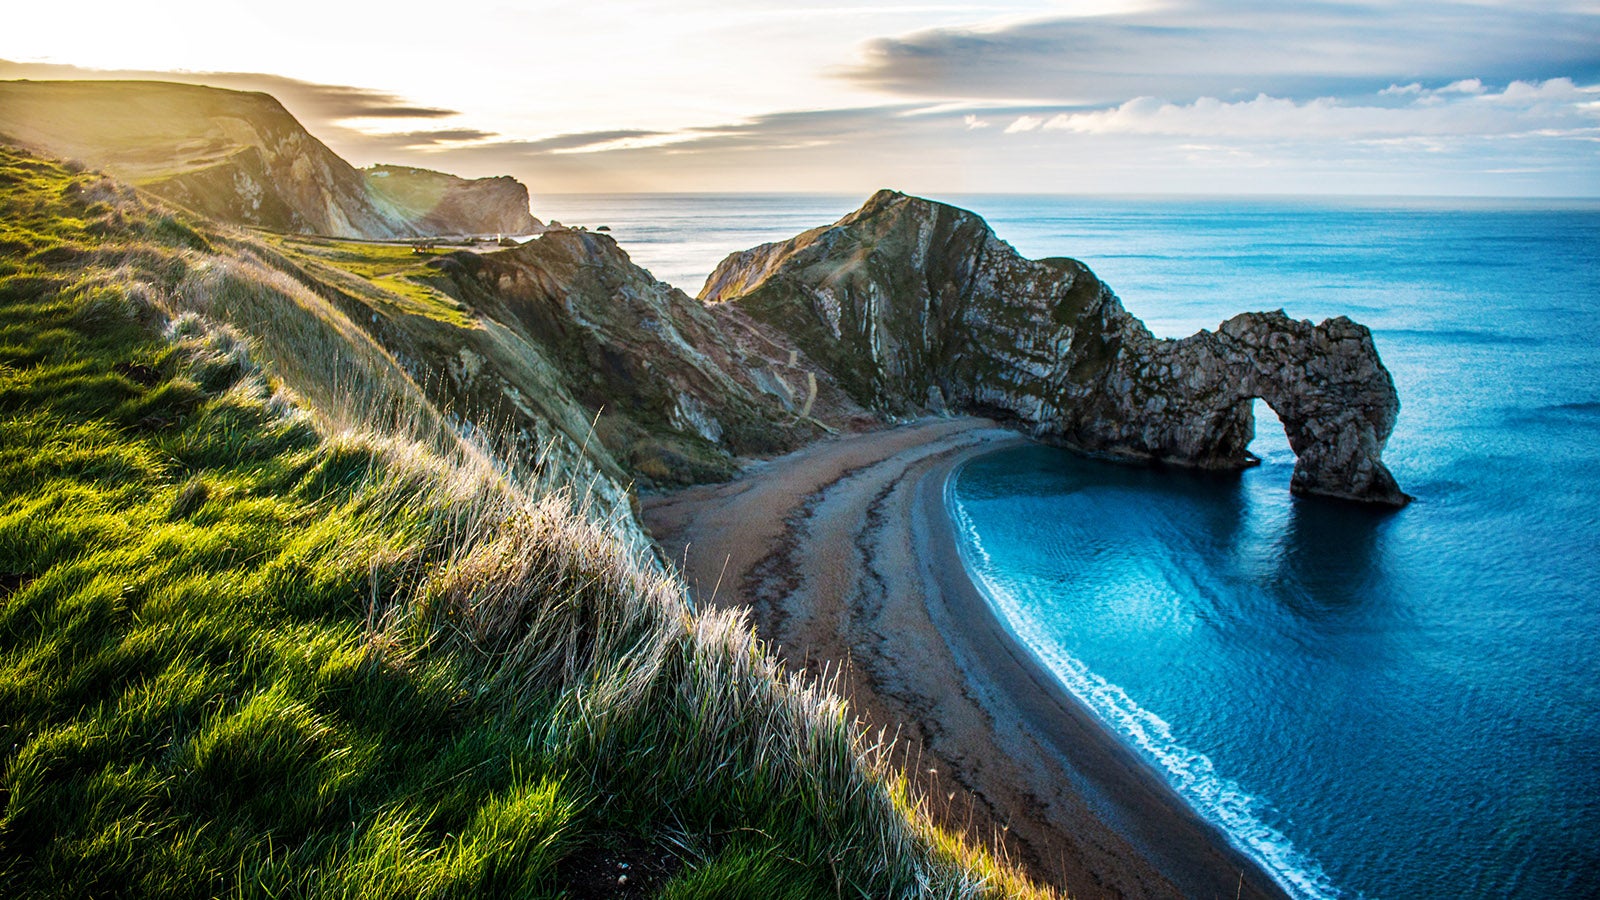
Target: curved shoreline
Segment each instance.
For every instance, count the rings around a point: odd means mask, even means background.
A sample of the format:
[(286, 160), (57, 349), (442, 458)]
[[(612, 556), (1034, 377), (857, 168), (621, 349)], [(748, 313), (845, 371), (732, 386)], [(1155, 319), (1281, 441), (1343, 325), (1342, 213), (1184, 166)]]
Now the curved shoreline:
[[(1214, 881), (1213, 860), (1172, 850), (1173, 823), (1162, 818), (1172, 814), (1186, 820), (1181, 828), (1201, 830), (1221, 846), (1206, 848), (1222, 858), (1242, 878), (1234, 885), (1242, 895), (1250, 895), (1248, 882), (1253, 872), (1264, 896), (1282, 896), (1283, 890), (1257, 862), (1227, 840), (1227, 836), (1197, 812), (1123, 738), (1105, 725), (1019, 637), (965, 563), (951, 505), (951, 489), (962, 468), (970, 461), (993, 450), (989, 448), (955, 455), (921, 481), (917, 516), (928, 522), (937, 542), (955, 556), (961, 569), (961, 583), (948, 585), (946, 599), (957, 612), (982, 615), (984, 636), (973, 641), (988, 648), (983, 657), (992, 677), (1004, 677), (1006, 668), (1023, 674), (1056, 708), (1072, 710), (1072, 718), (1084, 717), (1088, 720), (1051, 729), (1053, 739), (1075, 735), (1077, 742), (1059, 747), (1061, 754), (1081, 770), (1091, 790), (1112, 796), (1100, 796), (1101, 808), (1135, 848), (1179, 884), (1198, 885)], [(1123, 776), (1131, 772), (1135, 781), (1153, 780), (1154, 785), (1130, 785)], [(1149, 808), (1134, 810), (1127, 807), (1149, 803)], [(1197, 889), (1184, 891), (1189, 896), (1201, 895)], [(1215, 895), (1215, 883), (1207, 887)]]
[(918, 774), (943, 824), (998, 843), (1035, 877), (1081, 896), (1166, 897), (1283, 897), (1283, 892), (1262, 870), (1189, 807), (1144, 760), (1105, 727), (1015, 636), (967, 572), (944, 492), (951, 477), (968, 459), (1026, 439), (980, 419), (935, 419), (817, 442), (782, 458), (753, 464), (733, 481), (644, 498), (644, 521), (668, 555), (678, 561), (699, 602), (749, 608), (759, 633), (791, 667), (834, 673), (864, 726), (902, 736), (905, 768)]

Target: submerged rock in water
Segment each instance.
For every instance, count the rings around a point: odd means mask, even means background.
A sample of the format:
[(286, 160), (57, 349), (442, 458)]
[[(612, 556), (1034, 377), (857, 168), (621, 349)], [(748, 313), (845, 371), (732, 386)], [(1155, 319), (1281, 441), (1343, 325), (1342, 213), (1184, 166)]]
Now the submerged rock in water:
[(728, 256), (707, 281), (702, 300), (732, 303), (763, 324), (783, 331), (860, 403), (893, 414), (943, 405), (1023, 420), (1036, 436), (1088, 452), (1213, 469), (1238, 469), (1255, 462), (1246, 449), (1254, 433), (1252, 399), (1263, 398), (1282, 420), (1298, 460), (1290, 488), (1295, 492), (1397, 506), (1409, 501), (1380, 459), (1399, 410), (1398, 396), (1365, 327), (1341, 317), (1315, 325), (1275, 313), (1247, 313), (1183, 340), (1157, 340), (1081, 262), (1062, 258), (1025, 260), (971, 211), (882, 190), (837, 224)]

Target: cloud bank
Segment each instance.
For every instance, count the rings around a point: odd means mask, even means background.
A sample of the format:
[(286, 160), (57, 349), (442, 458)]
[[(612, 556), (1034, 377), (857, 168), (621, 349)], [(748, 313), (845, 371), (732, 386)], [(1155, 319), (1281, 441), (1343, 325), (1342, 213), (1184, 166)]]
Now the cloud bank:
[[(1047, 119), (1024, 115), (1016, 119), (1007, 131), (1060, 131), (1089, 135), (1112, 134), (1338, 141), (1408, 138), (1536, 136), (1600, 139), (1600, 88), (1580, 88), (1569, 78), (1558, 78), (1539, 83), (1516, 81), (1497, 91), (1476, 80), (1457, 82), (1435, 90), (1417, 84), (1390, 87), (1367, 97), (1345, 99), (1324, 97), (1303, 101), (1260, 94), (1248, 100), (1228, 101), (1207, 97), (1181, 104), (1143, 96), (1106, 109), (1058, 114)], [(1402, 103), (1385, 103), (1390, 98), (1403, 99)]]
[(1277, 3), (1190, 0), (1129, 13), (1045, 19), (995, 26), (940, 28), (868, 42), (860, 64), (844, 69), (840, 76), (859, 85), (904, 96), (1027, 99), (1043, 102), (1106, 104), (1149, 95), (1182, 103), (1204, 97), (1339, 97), (1370, 93), (1396, 83), (1444, 84), (1474, 77), (1493, 83), (1567, 77), (1586, 84), (1600, 81), (1600, 20), (1592, 4), (1508, 3)]

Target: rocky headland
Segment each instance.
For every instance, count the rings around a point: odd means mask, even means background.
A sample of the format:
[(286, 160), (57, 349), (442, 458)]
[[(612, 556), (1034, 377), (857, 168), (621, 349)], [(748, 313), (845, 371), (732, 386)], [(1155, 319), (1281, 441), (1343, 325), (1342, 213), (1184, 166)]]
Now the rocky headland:
[(267, 94), (163, 82), (107, 81), (0, 81), (0, 135), (15, 145), (105, 171), (166, 201), (217, 221), (282, 232), (377, 240), (476, 234), (530, 234), (540, 227), (529, 211), (527, 188), (509, 177), (471, 180), (425, 170), (391, 166), (359, 171), (312, 135), (275, 98)]
[[(1106, 457), (1226, 470), (1252, 464), (1253, 398), (1263, 398), (1281, 419), (1297, 456), (1292, 491), (1398, 507), (1408, 500), (1380, 459), (1400, 403), (1366, 328), (1341, 317), (1315, 325), (1275, 313), (1247, 313), (1182, 340), (1158, 340), (1084, 264), (1067, 258), (1025, 260), (971, 211), (883, 190), (837, 223), (727, 257), (695, 301), (635, 266), (608, 236), (561, 228), (517, 250), (442, 258), (406, 278), (409, 291), (432, 291), (474, 319), (510, 328), (533, 354), (506, 368), (546, 370), (551, 388), (520, 393), (516, 407), (560, 406), (565, 413), (534, 412), (580, 443), (590, 423), (611, 456), (601, 467), (658, 484), (726, 478), (737, 458), (781, 452), (821, 433), (875, 417), (965, 411), (1017, 422), (1035, 438)], [(542, 232), (523, 185), (509, 178), (471, 180), (403, 166), (356, 169), (321, 144), (269, 95), (154, 82), (0, 82), (0, 133), (25, 146), (107, 169), (153, 195), (220, 221), (282, 232), (371, 239)], [(477, 394), (476, 335), (430, 333), (415, 364), (449, 371), (454, 393)]]
[(380, 164), (362, 170), (372, 192), (392, 207), (401, 211), (426, 235), (525, 235), (541, 232), (545, 226), (530, 213), (530, 199), (527, 187), (509, 176), (469, 179), (421, 168)]
[(1034, 437), (1097, 455), (1211, 469), (1237, 469), (1255, 462), (1246, 449), (1254, 434), (1252, 399), (1260, 397), (1280, 416), (1298, 460), (1290, 489), (1296, 492), (1394, 506), (1409, 501), (1380, 459), (1400, 404), (1366, 328), (1340, 316), (1315, 325), (1277, 313), (1247, 313), (1182, 340), (1158, 340), (1085, 265), (1069, 258), (1024, 259), (971, 211), (882, 190), (858, 210), (828, 227), (731, 255), (717, 267), (700, 295), (707, 303), (731, 305), (790, 338), (830, 371), (843, 389), (864, 406), (887, 413), (971, 411), (1019, 421)]

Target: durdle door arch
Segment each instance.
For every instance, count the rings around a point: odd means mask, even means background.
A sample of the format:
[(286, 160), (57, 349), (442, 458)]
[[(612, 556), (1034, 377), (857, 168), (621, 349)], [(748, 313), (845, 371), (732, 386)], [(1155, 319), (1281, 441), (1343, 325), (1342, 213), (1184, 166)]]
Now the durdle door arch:
[(728, 256), (708, 280), (700, 299), (712, 304), (731, 304), (794, 341), (861, 405), (898, 415), (946, 406), (1017, 418), (1038, 438), (1096, 454), (1213, 469), (1239, 469), (1251, 463), (1247, 446), (1254, 433), (1250, 400), (1262, 397), (1280, 417), (1297, 457), (1292, 491), (1396, 507), (1409, 501), (1380, 459), (1399, 412), (1399, 399), (1366, 328), (1341, 316), (1318, 324), (1292, 319), (1283, 312), (1246, 313), (1181, 340), (1157, 339), (1084, 264), (1067, 258), (1025, 260), (970, 211), (884, 190), (836, 224)]

